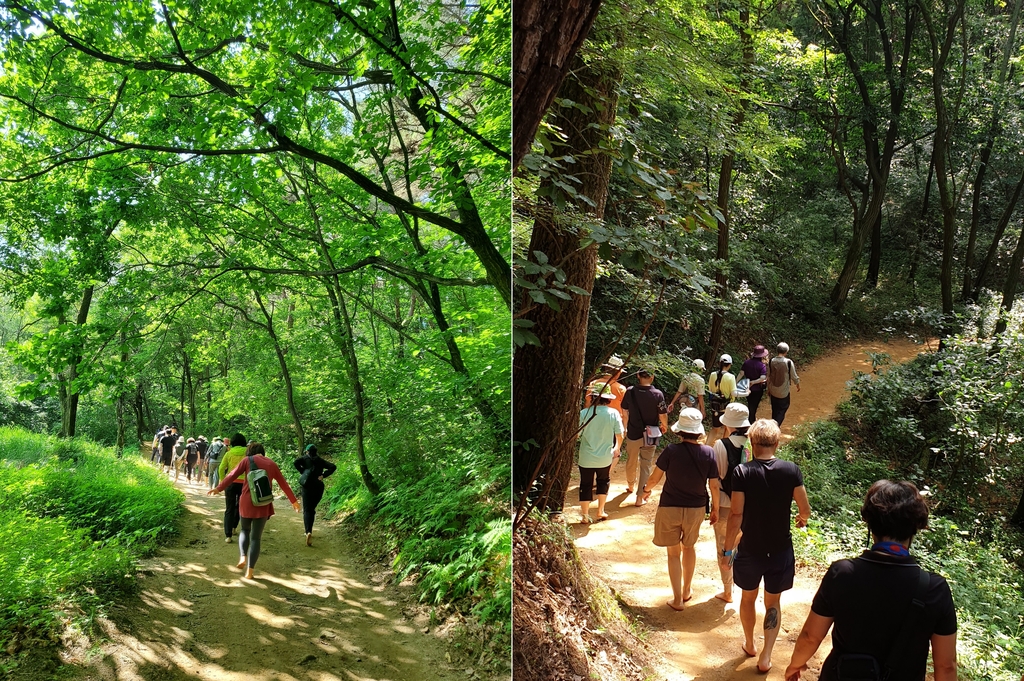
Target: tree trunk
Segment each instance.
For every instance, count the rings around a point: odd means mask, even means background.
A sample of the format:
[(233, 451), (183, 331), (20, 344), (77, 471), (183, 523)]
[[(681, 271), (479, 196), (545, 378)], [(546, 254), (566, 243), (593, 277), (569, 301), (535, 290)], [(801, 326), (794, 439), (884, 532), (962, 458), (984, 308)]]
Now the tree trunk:
[(1023, 489), (1016, 509), (1010, 519), (1010, 523), (1016, 525), (1017, 527), (1024, 528), (1024, 491)]
[(589, 33), (600, 6), (600, 0), (517, 0), (513, 5), (513, 84), (512, 95), (513, 129), (512, 170), (517, 169), (523, 157), (530, 149), (540, 122), (558, 92), (576, 53)]
[(1003, 289), (1002, 306), (1003, 311), (1000, 316), (995, 329), (996, 334), (1002, 334), (1007, 329), (1007, 321), (1012, 310), (1019, 280), (1021, 267), (1024, 262), (1024, 224), (1022, 225), (1021, 233), (1010, 263)]
[[(517, 495), (535, 491), (534, 502), (553, 511), (561, 511), (571, 468), (579, 408), (590, 299), (589, 295), (573, 295), (569, 301), (560, 301), (560, 311), (534, 301), (523, 293), (524, 309), (516, 316), (534, 323), (531, 329), (542, 345), (518, 348), (513, 359), (513, 383), (516, 387), (513, 408), (513, 491)], [(559, 95), (581, 105), (560, 110), (553, 122), (567, 137), (566, 153), (577, 158), (578, 191), (592, 201), (594, 206), (579, 206), (598, 220), (603, 216), (611, 170), (611, 157), (599, 150), (608, 143), (609, 130), (615, 120), (622, 69), (611, 60), (595, 60), (588, 65), (578, 57), (574, 60), (571, 74), (563, 83)], [(532, 261), (538, 251), (546, 256), (546, 262), (559, 263), (566, 277), (564, 283), (592, 292), (597, 262), (596, 243), (580, 248), (581, 233), (562, 227), (560, 213), (547, 201), (537, 211), (528, 252)]]
[(986, 142), (980, 155), (980, 163), (972, 188), (972, 205), (971, 222), (965, 258), (962, 295), (965, 300), (976, 300), (972, 287), (972, 273), (974, 265), (977, 234), (980, 222), (980, 209), (985, 177), (996, 138), (1000, 132), (1002, 108), (1005, 98), (1005, 84), (1008, 68), (1009, 59), (1014, 47), (1016, 31), (1018, 27), (1022, 0), (1017, 0), (1014, 5), (1009, 32), (1002, 54), (999, 69), (997, 73), (997, 85), (999, 89), (995, 97), (992, 115), (986, 133)]
[(75, 330), (79, 337), (69, 359), (65, 377), (61, 384), (60, 391), (62, 411), (62, 427), (59, 437), (72, 438), (76, 433), (77, 408), (79, 402), (80, 392), (74, 385), (82, 359), (85, 339), (84, 327), (86, 323), (95, 287), (89, 286), (84, 291), (75, 324)]
[[(710, 355), (704, 358), (708, 365), (712, 364), (719, 352), (724, 327), (725, 307), (729, 292), (728, 285), (729, 234), (730, 224), (729, 205), (733, 167), (735, 158), (734, 152), (730, 150), (722, 159), (719, 172), (717, 204), (724, 219), (718, 221), (717, 258), (722, 267), (716, 273), (715, 295), (719, 304), (713, 312), (708, 351)], [(739, 11), (739, 35), (742, 47), (742, 55), (740, 79), (740, 91), (745, 94), (749, 87), (748, 74), (754, 60), (753, 44), (749, 26), (750, 20), (749, 6), (744, 2)], [(744, 97), (733, 118), (733, 129), (738, 133), (744, 122), (748, 100)]]
[[(126, 395), (124, 381), (127, 374), (126, 370), (129, 358), (127, 351), (122, 351), (120, 357), (122, 371), (116, 383), (117, 395), (115, 403), (115, 414), (117, 427), (116, 442), (115, 449), (117, 458), (122, 458), (125, 442), (125, 432), (126, 428), (124, 414), (125, 409)], [(120, 332), (120, 343), (122, 347), (126, 347), (126, 335), (123, 326)]]
[(253, 293), (265, 320), (264, 328), (273, 342), (274, 350), (280, 366), (285, 387), (285, 393), (286, 401), (295, 432), (298, 447), (297, 451), (300, 455), (304, 452), (305, 444), (305, 438), (304, 431), (294, 398), (294, 389), (291, 374), (287, 363), (285, 354), (273, 324), (273, 317), (267, 309), (258, 291), (253, 286)]
[(948, 318), (953, 312), (953, 260), (956, 230), (956, 207), (954, 198), (949, 186), (949, 175), (946, 165), (949, 135), (956, 121), (950, 121), (944, 95), (944, 84), (946, 65), (960, 17), (964, 9), (965, 0), (957, 0), (941, 26), (934, 22), (928, 4), (920, 0), (918, 4), (923, 18), (931, 46), (932, 86), (935, 111), (936, 128), (933, 145), (933, 157), (935, 165), (935, 174), (943, 220), (943, 245), (940, 281), (943, 314)]
[(984, 286), (990, 267), (995, 261), (1001, 239), (1009, 223), (1024, 188), (1024, 171), (1023, 171), (1004, 210), (997, 225), (993, 238), (984, 260), (979, 268), (975, 285), (973, 299), (976, 300), (980, 299), (981, 291)]
[(880, 269), (882, 233), (882, 216), (880, 211), (872, 228), (871, 239), (871, 244), (869, 264), (867, 275), (865, 281), (865, 289), (870, 290), (877, 288)]
[[(848, 13), (838, 20), (837, 27), (825, 26), (844, 55), (855, 82), (865, 113), (860, 120), (871, 196), (859, 221), (855, 218), (851, 241), (842, 270), (830, 297), (830, 304), (836, 312), (842, 312), (860, 263), (865, 243), (880, 214), (895, 151), (900, 122), (904, 108), (910, 58), (917, 15), (913, 9), (908, 9), (901, 31), (892, 30), (893, 37), (901, 38), (901, 54), (896, 53), (889, 31), (896, 27), (888, 27), (883, 13), (886, 6), (879, 0), (870, 0), (864, 5), (870, 30), (877, 31), (884, 62), (889, 97), (888, 120), (884, 135), (880, 135), (879, 122), (874, 115), (866, 114), (880, 109), (872, 100), (873, 88), (866, 78), (863, 65), (853, 52), (852, 15)], [(852, 13), (855, 7), (851, 5), (843, 11)]]

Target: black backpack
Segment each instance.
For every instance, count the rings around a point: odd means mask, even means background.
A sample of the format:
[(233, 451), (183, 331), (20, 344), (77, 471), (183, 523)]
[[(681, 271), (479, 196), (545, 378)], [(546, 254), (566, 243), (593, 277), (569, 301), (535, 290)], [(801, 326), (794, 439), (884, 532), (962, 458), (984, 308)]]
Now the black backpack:
[(728, 463), (727, 467), (727, 471), (721, 482), (721, 488), (731, 499), (732, 483), (732, 475), (734, 470), (742, 461), (744, 447), (738, 447), (732, 443), (729, 437), (725, 437), (720, 440), (726, 450)]

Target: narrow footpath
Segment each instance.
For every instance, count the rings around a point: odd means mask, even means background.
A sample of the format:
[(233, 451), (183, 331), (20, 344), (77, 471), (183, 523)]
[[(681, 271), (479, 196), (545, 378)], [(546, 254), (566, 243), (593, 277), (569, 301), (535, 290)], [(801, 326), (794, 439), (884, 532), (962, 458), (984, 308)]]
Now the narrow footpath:
[(397, 681), (416, 679), (445, 681), (468, 678), (464, 670), (454, 670), (428, 616), (413, 608), (402, 608), (401, 587), (389, 583), (385, 575), (373, 580), (356, 560), (347, 557), (353, 550), (339, 532), (322, 520), (315, 525), (313, 547), (306, 547), (301, 514), (295, 512), (275, 487), (275, 511), (266, 528), (254, 580), (241, 580), (242, 570), (235, 568), (239, 552), (237, 538), (226, 544), (222, 528), (224, 495), (206, 497), (206, 486), (187, 485), (182, 478), (176, 485), (187, 495), (180, 535), (154, 557), (141, 562), (140, 594), (112, 610), (111, 617), (100, 622), (107, 640), (93, 650), (72, 650), (61, 671), (61, 679), (96, 681), (174, 681), (192, 679), (211, 681)]
[[(747, 657), (741, 649), (743, 637), (738, 612), (740, 590), (734, 589), (734, 603), (727, 604), (713, 597), (721, 591), (713, 529), (705, 521), (696, 547), (697, 564), (692, 586), (693, 598), (680, 613), (665, 604), (671, 597), (666, 565), (666, 551), (652, 544), (654, 519), (660, 495), (660, 485), (644, 507), (635, 507), (635, 494), (625, 492), (625, 464), (620, 462), (615, 469), (606, 509), (611, 518), (604, 522), (587, 525), (579, 524), (578, 506), (566, 510), (565, 517), (576, 536), (576, 546), (587, 569), (613, 589), (630, 610), (638, 615), (650, 632), (649, 642), (677, 672), (672, 681), (718, 681), (747, 678), (781, 680), (821, 577), (820, 572), (798, 565), (794, 588), (781, 596), (781, 631), (773, 652), (773, 669), (766, 675), (758, 672), (755, 658)], [(870, 373), (872, 364), (865, 352), (887, 352), (894, 363), (906, 361), (927, 348), (905, 340), (848, 344), (807, 366), (796, 366), (801, 379), (801, 391), (793, 393), (792, 403), (783, 426), (783, 436), (791, 438), (795, 425), (829, 417), (845, 395), (845, 385), (855, 370)], [(827, 637), (802, 678), (815, 681), (821, 663), (831, 649), (831, 639)], [(762, 640), (763, 599), (759, 599), (755, 641), (759, 653)], [(567, 504), (578, 504), (578, 474), (567, 497)], [(758, 411), (762, 418), (771, 417), (766, 398)]]

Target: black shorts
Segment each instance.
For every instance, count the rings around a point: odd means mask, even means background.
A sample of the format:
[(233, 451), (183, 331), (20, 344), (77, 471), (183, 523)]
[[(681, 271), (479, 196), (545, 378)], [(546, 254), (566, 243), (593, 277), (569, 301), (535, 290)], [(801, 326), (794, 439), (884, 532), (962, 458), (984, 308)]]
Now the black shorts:
[(795, 558), (791, 545), (788, 549), (767, 555), (750, 554), (740, 550), (733, 565), (734, 583), (746, 592), (758, 589), (763, 578), (766, 593), (779, 594), (793, 587), (795, 571)]
[(162, 452), (162, 456), (161, 460), (163, 465), (168, 466), (172, 464), (173, 452)]

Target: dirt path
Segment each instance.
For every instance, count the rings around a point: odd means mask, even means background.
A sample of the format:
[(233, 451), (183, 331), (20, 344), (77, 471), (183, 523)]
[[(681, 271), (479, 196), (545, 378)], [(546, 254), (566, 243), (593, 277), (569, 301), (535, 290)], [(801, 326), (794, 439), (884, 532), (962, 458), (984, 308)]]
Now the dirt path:
[(364, 568), (346, 555), (352, 551), (339, 532), (320, 520), (314, 530), (314, 547), (305, 547), (301, 514), (294, 512), (284, 498), (275, 502), (276, 515), (267, 524), (255, 580), (240, 580), (237, 541), (225, 543), (222, 528), (224, 496), (206, 497), (206, 488), (177, 483), (187, 497), (181, 535), (155, 557), (142, 562), (141, 592), (101, 623), (109, 640), (96, 650), (64, 663), (78, 669), (75, 681), (175, 681), (194, 678), (209, 681), (395, 681), (407, 679), (451, 680), (471, 678), (450, 668), (442, 641), (429, 634), (435, 628), (414, 610), (403, 611), (393, 585), (368, 578)]
[[(782, 630), (773, 652), (773, 669), (767, 676), (758, 673), (755, 660), (741, 652), (742, 631), (738, 615), (739, 590), (735, 590), (735, 602), (727, 605), (713, 596), (721, 591), (713, 530), (705, 521), (697, 547), (697, 565), (692, 587), (693, 598), (682, 612), (674, 612), (665, 603), (671, 596), (667, 574), (665, 550), (654, 546), (651, 541), (659, 491), (655, 491), (650, 503), (640, 508), (634, 507), (635, 495), (625, 493), (624, 464), (619, 464), (613, 475), (607, 507), (610, 520), (592, 525), (573, 524), (577, 547), (586, 566), (605, 582), (641, 617), (651, 632), (650, 642), (678, 672), (678, 679), (712, 681), (740, 678), (766, 678), (780, 681), (818, 585), (820, 574), (798, 567), (794, 588), (782, 595)], [(864, 351), (886, 352), (896, 361), (904, 361), (923, 351), (925, 347), (905, 341), (854, 343), (797, 370), (801, 378), (802, 392), (795, 393), (782, 431), (790, 436), (794, 425), (828, 417), (845, 394), (845, 384), (855, 370), (870, 372), (871, 363)], [(812, 679), (832, 646), (828, 638), (811, 662), (805, 679)], [(759, 600), (755, 640), (760, 651), (763, 602)], [(569, 523), (579, 523), (578, 506), (565, 514)], [(763, 403), (759, 411), (762, 418), (770, 416), (770, 407)], [(568, 503), (578, 503), (578, 491), (569, 493)]]

